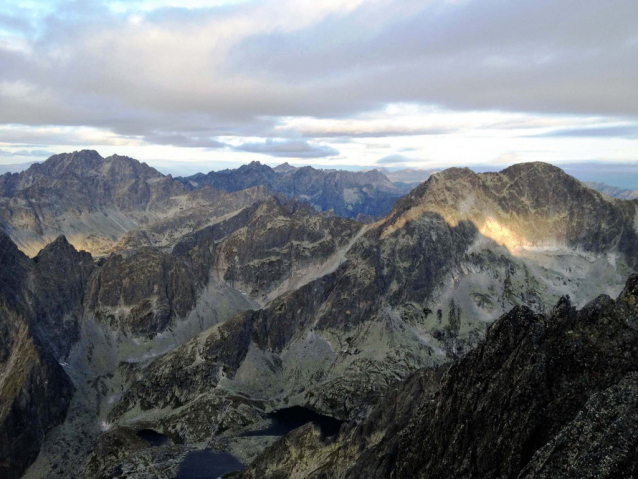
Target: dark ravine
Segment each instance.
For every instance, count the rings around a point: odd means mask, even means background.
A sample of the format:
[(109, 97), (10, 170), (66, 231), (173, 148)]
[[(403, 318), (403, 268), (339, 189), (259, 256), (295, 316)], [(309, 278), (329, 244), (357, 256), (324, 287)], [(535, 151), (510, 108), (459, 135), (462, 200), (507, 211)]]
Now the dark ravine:
[(312, 424), (294, 432), (269, 447), (240, 477), (247, 479), (288, 478), (471, 478), (568, 478), (587, 477), (606, 478), (633, 477), (638, 471), (638, 290), (638, 276), (631, 276), (617, 301), (601, 295), (578, 312), (565, 297), (547, 315), (539, 315), (522, 306), (515, 308), (492, 325), (481, 345), (462, 359), (444, 368), (419, 370), (390, 392), (364, 422), (347, 426), (336, 439), (323, 439)]

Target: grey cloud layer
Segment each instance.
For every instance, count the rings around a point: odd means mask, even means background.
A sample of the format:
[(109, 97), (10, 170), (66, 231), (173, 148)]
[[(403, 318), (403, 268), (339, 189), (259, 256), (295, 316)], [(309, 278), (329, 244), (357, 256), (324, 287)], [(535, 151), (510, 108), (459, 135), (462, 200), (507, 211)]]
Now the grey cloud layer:
[(586, 128), (563, 129), (547, 133), (539, 136), (548, 137), (556, 137), (587, 138), (613, 138), (638, 139), (638, 126), (629, 125), (627, 126), (621, 126), (599, 127), (594, 128), (590, 127)]
[(376, 164), (384, 165), (399, 164), (403, 164), (410, 161), (414, 161), (409, 158), (403, 155), (399, 154), (392, 154), (394, 155), (389, 155), (377, 160)]
[[(452, 108), (624, 116), (638, 120), (638, 3), (634, 0), (468, 0), (450, 3), (443, 0), (397, 1), (367, 2), (346, 14), (333, 14), (306, 28), (275, 28), (266, 21), (259, 23), (261, 3), (199, 10), (163, 9), (148, 15), (140, 25), (113, 13), (97, 1), (63, 3), (58, 13), (43, 19), (36, 33), (28, 33), (35, 27), (25, 21), (14, 27), (24, 33), (28, 48), (21, 50), (0, 43), (0, 123), (35, 125), (83, 125), (110, 129), (117, 134), (138, 137), (150, 143), (211, 148), (225, 147), (216, 136), (272, 136), (279, 117), (346, 118), (391, 102), (420, 102)], [(338, 154), (335, 150), (303, 143), (303, 139), (283, 143), (245, 144), (237, 149), (276, 156), (313, 158)], [(310, 130), (298, 133), (301, 137), (382, 136), (384, 132), (349, 132)], [(230, 39), (242, 21), (255, 23), (255, 30)], [(413, 134), (445, 134), (449, 130), (416, 129)], [(201, 45), (201, 35), (219, 35), (219, 41)], [(10, 16), (3, 15), (0, 24), (10, 21)]]
[(11, 152), (1, 149), (0, 150), (0, 156), (23, 157), (38, 157), (47, 158), (55, 154), (55, 153), (45, 150), (19, 150)]
[(235, 148), (236, 150), (246, 152), (267, 154), (274, 157), (293, 158), (321, 158), (339, 155), (339, 152), (331, 147), (311, 144), (305, 141), (265, 141), (267, 142), (250, 143), (246, 143)]

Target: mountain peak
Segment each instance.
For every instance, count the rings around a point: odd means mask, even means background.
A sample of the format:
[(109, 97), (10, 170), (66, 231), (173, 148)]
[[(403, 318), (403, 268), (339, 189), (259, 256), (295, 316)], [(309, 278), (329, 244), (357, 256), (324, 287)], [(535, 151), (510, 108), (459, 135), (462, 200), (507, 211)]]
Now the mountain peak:
[(7, 233), (1, 230), (0, 231), (0, 264), (7, 265), (10, 257), (24, 256), (23, 252), (20, 252), (17, 246)]
[[(634, 246), (633, 218), (636, 213), (635, 207), (628, 202), (624, 205), (614, 205), (611, 201), (602, 201), (602, 195), (586, 186), (557, 167), (546, 163), (537, 162), (514, 165), (498, 173), (475, 173), (467, 168), (450, 168), (434, 176), (413, 190), (409, 195), (398, 201), (392, 214), (385, 222), (384, 236), (391, 234), (407, 223), (427, 213), (438, 214), (453, 226), (465, 221), (473, 223), (481, 234), (504, 246), (512, 252), (531, 247), (577, 246), (593, 253), (603, 250), (611, 244), (616, 244), (619, 251), (627, 254), (632, 258), (631, 262), (638, 260), (638, 255)], [(596, 225), (596, 233), (588, 233), (590, 225)]]
[(513, 165), (501, 171), (500, 174), (508, 177), (511, 179), (519, 177), (522, 178), (537, 179), (541, 181), (547, 181), (551, 178), (574, 179), (566, 173), (560, 168), (551, 164), (543, 162), (528, 162)]
[(27, 174), (43, 174), (50, 177), (57, 178), (68, 175), (82, 176), (87, 173), (98, 169), (104, 164), (104, 158), (100, 156), (98, 152), (94, 150), (81, 150), (68, 153), (57, 154), (52, 156), (42, 163), (32, 165), (25, 173)]
[(56, 237), (56, 239), (44, 247), (38, 254), (35, 258), (36, 263), (37, 262), (46, 256), (65, 256), (69, 254), (77, 254), (78, 252), (73, 245), (69, 243), (65, 235), (61, 234)]
[(287, 172), (296, 170), (297, 168), (291, 165), (287, 162), (284, 163), (279, 165), (273, 168), (274, 171), (278, 173), (287, 173)]

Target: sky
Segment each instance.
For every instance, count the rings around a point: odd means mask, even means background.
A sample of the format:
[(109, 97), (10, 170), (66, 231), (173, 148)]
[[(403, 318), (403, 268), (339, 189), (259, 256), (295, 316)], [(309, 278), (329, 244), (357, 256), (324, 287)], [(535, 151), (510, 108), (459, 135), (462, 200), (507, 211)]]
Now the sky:
[(51, 154), (90, 148), (106, 156), (117, 152), (175, 172), (232, 167), (252, 161), (356, 169), (376, 167), (432, 169), (453, 166), (487, 165), (496, 169), (518, 162), (545, 161), (561, 165), (591, 164), (605, 172), (608, 165), (638, 167), (638, 0), (275, 0), (216, 0), (58, 1), (0, 0), (0, 165), (41, 161)]

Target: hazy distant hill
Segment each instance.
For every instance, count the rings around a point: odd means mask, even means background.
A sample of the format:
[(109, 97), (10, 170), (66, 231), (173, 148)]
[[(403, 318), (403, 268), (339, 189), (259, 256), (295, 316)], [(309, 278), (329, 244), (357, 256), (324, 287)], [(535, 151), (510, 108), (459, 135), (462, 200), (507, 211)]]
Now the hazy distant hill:
[(607, 195), (613, 197), (620, 199), (629, 200), (638, 199), (638, 190), (623, 189), (602, 183), (598, 182), (587, 182), (586, 184), (590, 187)]
[(32, 165), (38, 162), (28, 162), (30, 163), (8, 164), (0, 164), (0, 175), (7, 173), (18, 173), (27, 169)]
[(199, 188), (207, 185), (232, 192), (255, 186), (262, 185), (293, 198), (298, 198), (311, 204), (319, 211), (334, 210), (336, 215), (349, 218), (366, 217), (381, 217), (389, 213), (397, 199), (405, 194), (405, 190), (397, 187), (382, 173), (377, 170), (358, 172), (316, 169), (309, 166), (298, 168), (285, 164), (273, 169), (256, 161), (239, 168), (201, 174), (179, 179), (188, 185)]
[(426, 170), (420, 169), (410, 169), (412, 168), (397, 170), (391, 170), (387, 168), (378, 168), (389, 179), (394, 183), (402, 183), (408, 185), (416, 185), (425, 181), (432, 175), (440, 171), (439, 169), (430, 169)]

